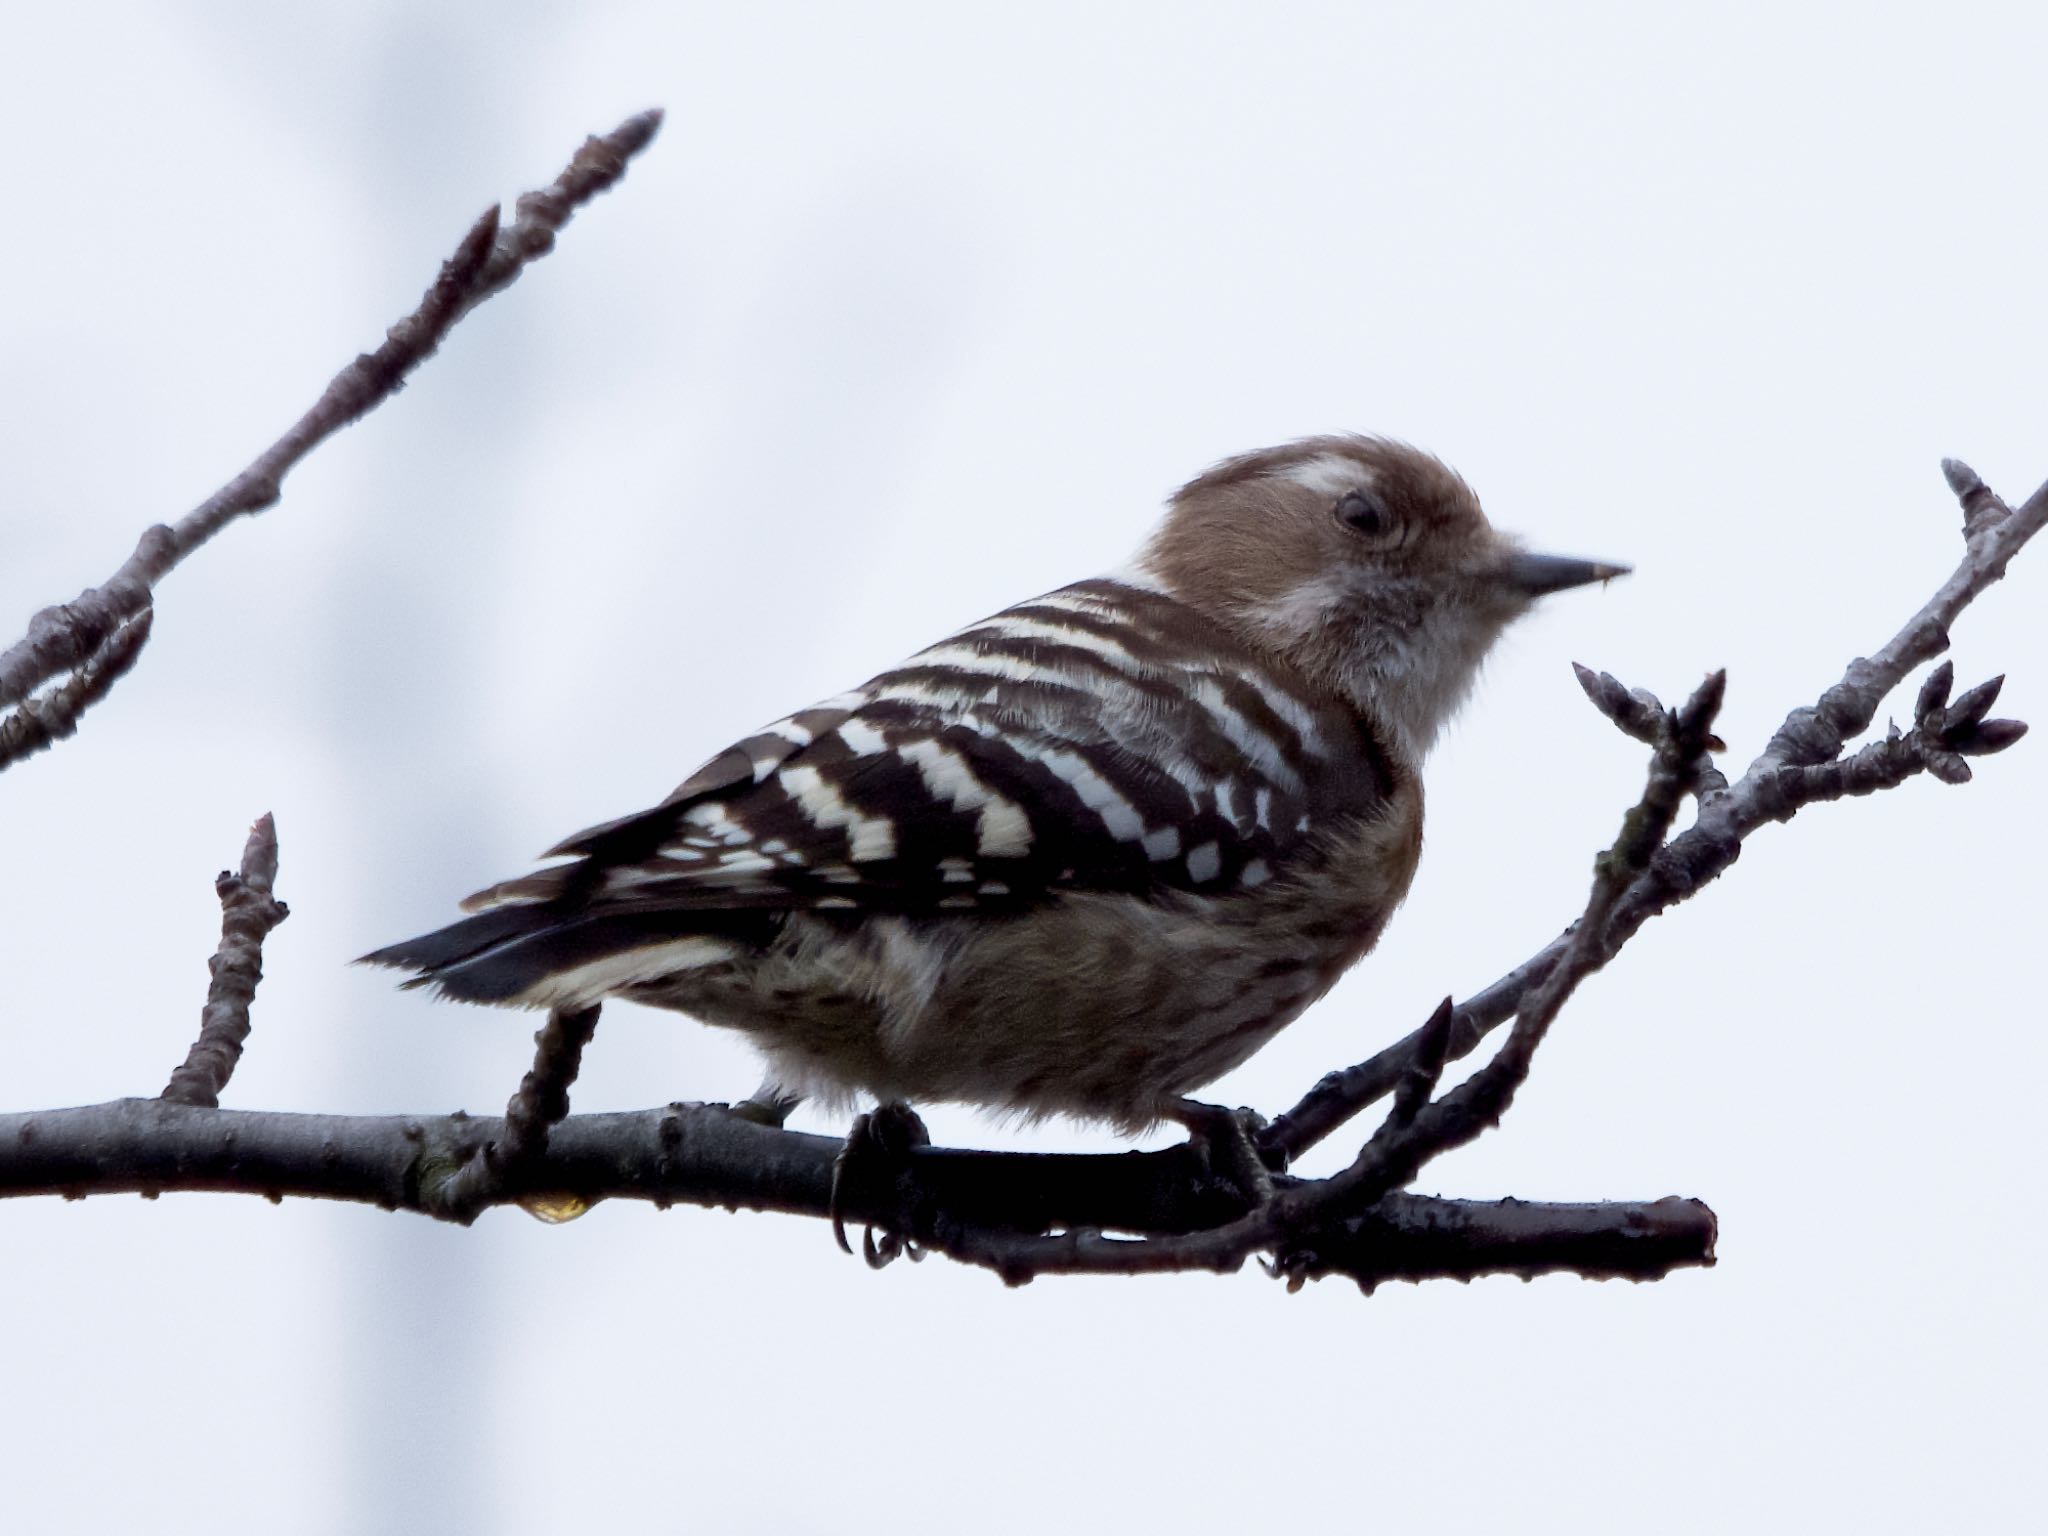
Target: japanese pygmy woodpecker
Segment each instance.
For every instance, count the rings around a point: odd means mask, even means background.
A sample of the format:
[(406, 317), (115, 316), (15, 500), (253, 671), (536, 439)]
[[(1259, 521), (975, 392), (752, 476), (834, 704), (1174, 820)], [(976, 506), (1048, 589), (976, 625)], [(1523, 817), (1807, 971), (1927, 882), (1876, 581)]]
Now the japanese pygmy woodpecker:
[(1540, 595), (1620, 575), (1626, 567), (1529, 553), (1491, 528), (1468, 485), (1434, 457), (1386, 439), (1329, 435), (1230, 459), (1185, 486), (1133, 564), (1004, 609), (848, 692), (776, 721), (712, 758), (657, 807), (577, 833), (548, 854), (568, 861), (488, 888), (465, 903), (474, 916), (367, 956), (463, 1001), (569, 1009), (620, 996), (742, 1031), (768, 1058), (769, 1096), (965, 1102), (1033, 1115), (1061, 1112), (1139, 1128), (1248, 1057), (1371, 948), (1410, 884), (1421, 844), (1421, 762), (1497, 636)]

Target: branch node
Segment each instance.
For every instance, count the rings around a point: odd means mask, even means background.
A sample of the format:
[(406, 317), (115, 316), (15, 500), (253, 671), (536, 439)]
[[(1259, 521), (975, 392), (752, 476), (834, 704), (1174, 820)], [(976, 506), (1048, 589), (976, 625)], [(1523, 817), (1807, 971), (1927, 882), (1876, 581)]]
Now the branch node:
[(1939, 733), (1945, 740), (1978, 726), (1995, 703), (2002, 689), (2005, 677), (2001, 674), (1967, 691), (1948, 708), (1940, 720)]
[(2024, 721), (2003, 718), (1986, 720), (1977, 725), (1967, 740), (1956, 744), (1956, 750), (1974, 756), (1988, 755), (2005, 750), (2027, 734), (2028, 726)]
[(1944, 458), (1941, 463), (1942, 473), (1963, 508), (1965, 540), (1974, 540), (2011, 516), (2009, 507), (1989, 488), (1969, 465), (1956, 458)]
[(1954, 668), (1952, 660), (1944, 659), (1926, 677), (1916, 697), (1914, 719), (1921, 727), (1928, 727), (1936, 720), (1947, 703), (1953, 686)]
[(1447, 1061), (1455, 1010), (1453, 999), (1447, 995), (1417, 1033), (1413, 1058), (1403, 1074), (1388, 1116), (1387, 1124), (1402, 1126), (1409, 1124), (1434, 1095)]
[(1586, 696), (1602, 714), (1631, 738), (1649, 745), (1657, 745), (1668, 729), (1668, 717), (1659, 700), (1646, 690), (1631, 690), (1609, 673), (1595, 671), (1573, 662), (1574, 673)]

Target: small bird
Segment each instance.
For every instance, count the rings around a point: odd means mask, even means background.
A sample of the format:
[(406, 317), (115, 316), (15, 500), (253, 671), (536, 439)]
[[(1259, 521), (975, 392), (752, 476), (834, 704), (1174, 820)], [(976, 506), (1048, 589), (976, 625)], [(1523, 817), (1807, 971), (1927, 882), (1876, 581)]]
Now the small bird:
[(1491, 527), (1468, 485), (1435, 457), (1385, 438), (1320, 436), (1226, 460), (1182, 488), (1134, 562), (976, 622), (854, 690), (782, 718), (712, 758), (657, 807), (574, 834), (543, 857), (569, 861), (489, 887), (463, 904), (476, 915), (364, 957), (466, 1002), (571, 1009), (618, 996), (742, 1031), (766, 1056), (769, 1074), (755, 1104), (959, 1101), (1031, 1117), (1063, 1112), (1133, 1130), (1202, 1108), (1185, 1097), (1246, 1059), (1371, 949), (1410, 885), (1422, 844), (1421, 762), (1500, 632), (1541, 595), (1625, 574), (1626, 566), (1530, 553)]

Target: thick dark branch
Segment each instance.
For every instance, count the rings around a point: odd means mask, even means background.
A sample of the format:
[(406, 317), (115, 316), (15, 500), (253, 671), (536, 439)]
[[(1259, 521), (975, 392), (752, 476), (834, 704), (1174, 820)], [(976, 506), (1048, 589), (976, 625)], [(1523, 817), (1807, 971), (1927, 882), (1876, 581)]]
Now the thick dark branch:
[(306, 414), (239, 474), (177, 523), (148, 528), (130, 557), (109, 580), (69, 603), (46, 608), (32, 619), (26, 637), (0, 656), (0, 709), (17, 705), (59, 674), (88, 664), (116, 632), (150, 608), (152, 589), (178, 564), (236, 518), (263, 510), (279, 501), (284, 476), (324, 440), (389, 398), (469, 309), (515, 280), (527, 263), (545, 254), (574, 210), (620, 179), (630, 158), (651, 140), (662, 119), (658, 110), (634, 116), (610, 134), (588, 140), (551, 187), (520, 197), (515, 222), (503, 229), (495, 207), (473, 225), (416, 310), (390, 328), (383, 344), (345, 367)]
[(223, 870), (215, 881), (223, 912), (222, 939), (210, 965), (212, 979), (201, 1019), (201, 1029), (183, 1064), (174, 1071), (160, 1097), (169, 1102), (207, 1108), (215, 1108), (242, 1052), (251, 1027), (249, 1012), (262, 972), (262, 946), (268, 934), (290, 914), (286, 905), (272, 896), (278, 865), (278, 847), (273, 817), (266, 812), (251, 828), (238, 874)]
[(1507, 1200), (1492, 1202), (1465, 1201), (1391, 1193), (1368, 1211), (1323, 1229), (1312, 1243), (1293, 1248), (1279, 1268), (1291, 1286), (1336, 1273), (1355, 1280), (1368, 1293), (1381, 1281), (1462, 1278), (1477, 1271), (1525, 1277), (1567, 1271), (1591, 1279), (1656, 1280), (1678, 1268), (1710, 1266), (1715, 1262), (1716, 1219), (1702, 1202), (1672, 1196), (1655, 1202), (1566, 1204)]
[[(490, 1141), (509, 1135), (504, 1121), (466, 1117), (333, 1116), (199, 1109), (163, 1101), (132, 1099), (79, 1108), (0, 1116), (0, 1197), (195, 1191), (340, 1199), (447, 1217), (428, 1192)], [(1558, 1206), (1437, 1200), (1402, 1195), (1305, 1235), (1296, 1252), (1304, 1274), (1343, 1273), (1368, 1286), (1384, 1279), (1575, 1271), (1598, 1277), (1656, 1278), (1674, 1268), (1713, 1262), (1712, 1213), (1686, 1200)], [(542, 1153), (508, 1172), (487, 1203), (541, 1205), (566, 1197), (570, 1210), (615, 1197), (827, 1218), (838, 1139), (771, 1129), (716, 1105), (675, 1105), (658, 1111), (570, 1116), (554, 1126)], [(916, 1239), (929, 1242), (948, 1228), (1027, 1234), (1073, 1225), (1143, 1233), (1188, 1231), (1214, 1225), (1242, 1208), (1229, 1191), (1178, 1146), (1161, 1152), (1072, 1156), (922, 1148), (913, 1153), (922, 1201)], [(845, 1212), (854, 1221), (888, 1222), (901, 1213), (854, 1199)]]

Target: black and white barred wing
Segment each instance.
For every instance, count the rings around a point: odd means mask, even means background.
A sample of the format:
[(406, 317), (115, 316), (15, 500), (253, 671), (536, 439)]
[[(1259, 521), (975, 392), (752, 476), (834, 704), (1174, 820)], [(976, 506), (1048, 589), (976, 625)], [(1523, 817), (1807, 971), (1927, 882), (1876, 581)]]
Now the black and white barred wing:
[(1341, 721), (1319, 720), (1308, 704), (1208, 636), (1173, 635), (1189, 621), (1171, 601), (1119, 583), (1097, 582), (1059, 591), (978, 624), (852, 692), (777, 722), (712, 759), (657, 809), (577, 835), (551, 851), (580, 863), (500, 885), (471, 900), (478, 907), (575, 895), (587, 901), (682, 910), (727, 907), (916, 911), (1018, 906), (1055, 889), (1220, 891), (1267, 880), (1284, 862), (1333, 788), (1362, 810), (1385, 793)]
[(1019, 910), (1062, 890), (1215, 893), (1256, 886), (1284, 870), (1318, 817), (1334, 807), (1368, 815), (1388, 791), (1383, 758), (1349, 718), (1321, 715), (1294, 689), (1164, 595), (1126, 582), (1096, 581), (1061, 590), (977, 624), (852, 692), (781, 720), (714, 757), (658, 808), (577, 834), (551, 852), (575, 861), (492, 887), (464, 903), (480, 916), (368, 958), (432, 971), (466, 928), (470, 939), (524, 933), (541, 914), (615, 937), (742, 931), (747, 916), (780, 911), (913, 914)]

